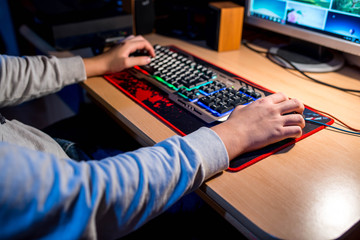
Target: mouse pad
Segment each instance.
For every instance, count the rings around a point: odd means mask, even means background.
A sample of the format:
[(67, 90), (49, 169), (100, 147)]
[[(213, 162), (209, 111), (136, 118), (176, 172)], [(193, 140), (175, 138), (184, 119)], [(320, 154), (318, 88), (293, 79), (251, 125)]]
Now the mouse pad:
[[(211, 127), (219, 123), (208, 124), (201, 120), (170, 100), (165, 92), (145, 80), (135, 77), (132, 73), (133, 68), (117, 73), (103, 76), (107, 80), (129, 97), (167, 125), (180, 135), (184, 136), (204, 126), (207, 127)], [(294, 139), (286, 139), (258, 150), (247, 153), (240, 156), (230, 162), (229, 171), (238, 171), (247, 167), (271, 155), (276, 153), (300, 140), (305, 138), (324, 128), (324, 126), (313, 123), (307, 122), (303, 130), (303, 134), (300, 138)], [(306, 105), (304, 112), (305, 117), (327, 124), (331, 124), (335, 121), (327, 117), (318, 113), (314, 110), (307, 106)], [(247, 80), (228, 72), (225, 73), (230, 74), (249, 83), (252, 83)]]

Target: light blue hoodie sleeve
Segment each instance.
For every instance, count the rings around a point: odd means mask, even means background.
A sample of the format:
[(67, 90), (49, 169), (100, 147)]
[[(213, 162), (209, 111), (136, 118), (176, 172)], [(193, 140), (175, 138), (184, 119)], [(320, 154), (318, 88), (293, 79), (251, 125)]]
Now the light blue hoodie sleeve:
[(220, 138), (211, 129), (203, 128), (185, 137), (174, 136), (152, 147), (144, 148), (98, 161), (76, 162), (69, 159), (62, 160), (58, 159), (53, 155), (35, 151), (9, 144), (0, 141), (0, 239), (77, 239), (81, 238), (92, 239), (111, 239), (120, 237), (138, 228), (146, 222), (164, 211), (185, 194), (199, 187), (205, 180), (227, 168), (229, 163), (227, 152)]

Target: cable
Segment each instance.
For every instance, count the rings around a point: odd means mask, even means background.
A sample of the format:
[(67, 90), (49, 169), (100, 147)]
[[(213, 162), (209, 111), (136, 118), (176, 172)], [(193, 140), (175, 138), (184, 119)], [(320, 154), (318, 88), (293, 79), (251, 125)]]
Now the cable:
[(248, 42), (245, 40), (243, 40), (242, 43), (244, 45), (251, 50), (257, 53), (262, 54), (267, 54), (268, 52), (269, 51), (264, 51), (258, 50), (250, 46)]
[(320, 122), (310, 119), (305, 118), (306, 121), (314, 123), (321, 125), (323, 125), (327, 127), (333, 128), (339, 131), (341, 131), (347, 133), (358, 135), (360, 135), (360, 132), (351, 131), (343, 129), (327, 124)]
[(280, 58), (287, 63), (297, 71), (304, 76), (309, 79), (317, 83), (334, 88), (342, 91), (349, 92), (360, 93), (360, 90), (355, 89), (351, 89), (339, 87), (334, 85), (323, 82), (312, 77), (308, 75), (304, 72), (298, 68), (292, 63), (288, 60), (281, 56), (277, 54), (270, 53), (269, 51), (261, 51), (254, 48), (250, 46), (248, 42), (245, 40), (242, 41), (243, 45), (255, 52), (261, 54), (265, 54), (268, 59), (270, 55), (273, 56)]
[(312, 108), (312, 110), (316, 111), (334, 119), (341, 123), (342, 125), (351, 130), (356, 132), (360, 132), (360, 129), (357, 129), (350, 126), (342, 121), (336, 117), (330, 114), (323, 111)]

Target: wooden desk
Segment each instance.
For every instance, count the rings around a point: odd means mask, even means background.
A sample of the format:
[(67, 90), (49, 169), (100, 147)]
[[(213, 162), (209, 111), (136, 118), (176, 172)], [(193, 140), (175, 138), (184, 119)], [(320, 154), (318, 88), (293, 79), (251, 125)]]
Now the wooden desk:
[[(248, 237), (294, 239), (332, 239), (347, 235), (352, 227), (360, 222), (360, 138), (325, 129), (305, 139), (286, 149), (236, 173), (226, 171), (205, 183), (198, 192), (204, 197), (228, 220)], [(307, 105), (333, 114), (352, 126), (360, 128), (360, 98), (307, 80), (292, 71), (286, 70), (242, 46), (238, 51), (219, 53), (178, 40), (153, 34), (145, 37), (153, 44), (175, 45), (236, 74), (246, 78), (271, 90), (285, 92), (289, 97), (297, 98)], [(102, 78), (87, 79), (84, 84), (85, 89), (118, 120), (129, 128), (132, 133), (145, 145), (151, 145), (175, 134), (174, 132), (139, 106)], [(345, 87), (360, 89), (360, 70), (347, 67), (336, 73), (311, 74), (318, 79)]]

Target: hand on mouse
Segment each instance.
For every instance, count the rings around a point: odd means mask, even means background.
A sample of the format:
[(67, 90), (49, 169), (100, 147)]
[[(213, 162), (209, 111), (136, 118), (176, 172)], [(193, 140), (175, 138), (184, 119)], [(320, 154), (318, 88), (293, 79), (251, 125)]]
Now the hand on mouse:
[[(246, 106), (238, 106), (232, 113), (227, 121), (212, 128), (220, 137), (224, 143), (228, 152), (229, 158), (232, 159), (241, 154), (247, 152), (252, 151), (287, 138), (296, 138), (302, 136), (302, 129), (305, 125), (305, 122), (302, 116), (304, 105), (296, 99), (290, 99), (282, 93), (276, 93), (256, 101)], [(293, 114), (288, 114), (288, 113), (296, 112)]]

